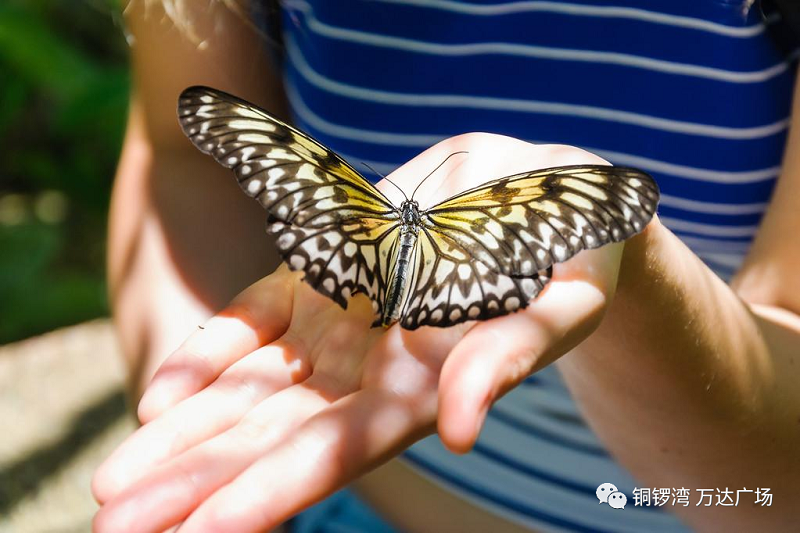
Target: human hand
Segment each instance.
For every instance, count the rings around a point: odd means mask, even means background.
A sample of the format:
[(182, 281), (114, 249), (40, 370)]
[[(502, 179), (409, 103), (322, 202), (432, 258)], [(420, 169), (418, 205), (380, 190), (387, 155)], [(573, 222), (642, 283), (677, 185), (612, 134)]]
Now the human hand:
[[(552, 280), (532, 305), (516, 313), (484, 322), (406, 331), (395, 325), (387, 330), (369, 328), (373, 318), (370, 303), (363, 295), (352, 298), (347, 312), (316, 292), (284, 267), (247, 289), (192, 336), (162, 365), (142, 399), (138, 414), (145, 425), (125, 441), (99, 469), (92, 485), (102, 507), (95, 519), (95, 531), (162, 531), (181, 523), (180, 531), (265, 531), (396, 455), (418, 439), (437, 431), (445, 446), (456, 452), (468, 451), (476, 439), (488, 408), (501, 395), (581, 342), (598, 325), (614, 291), (622, 246), (612, 245), (583, 253), (554, 267)], [(560, 146), (536, 146), (505, 137), (470, 133), (441, 142), (393, 173), (390, 177), (408, 192), (449, 154), (466, 149), (470, 154), (443, 167), (420, 190), (431, 200), (420, 202), (423, 208), (460, 191), (508, 174), (559, 165), (603, 162), (579, 149)], [(391, 199), (393, 189), (381, 187)]]

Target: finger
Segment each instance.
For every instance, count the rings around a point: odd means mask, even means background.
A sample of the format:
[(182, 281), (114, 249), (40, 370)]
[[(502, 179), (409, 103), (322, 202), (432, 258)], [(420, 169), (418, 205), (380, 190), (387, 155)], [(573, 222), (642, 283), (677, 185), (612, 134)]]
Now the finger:
[[(342, 376), (354, 375), (369, 342), (364, 333), (372, 319), (371, 305), (358, 299), (347, 313), (303, 284), (298, 284), (294, 299), (303, 303), (292, 310), (292, 325), (276, 343), (261, 348), (237, 361), (209, 386), (183, 401), (143, 427), (122, 444), (98, 470), (94, 478), (93, 489), (99, 502), (105, 502), (148, 473), (152, 467), (229, 428), (239, 421), (245, 413), (264, 398), (288, 386), (306, 379), (310, 373), (313, 356), (317, 374), (337, 375), (342, 382), (348, 381)], [(365, 339), (356, 346), (353, 342), (354, 335)], [(359, 307), (364, 308), (361, 313), (355, 312)], [(319, 357), (327, 352), (330, 357)]]
[(275, 527), (304, 508), (331, 494), (359, 475), (387, 460), (394, 454), (431, 431), (435, 414), (435, 394), (419, 402), (383, 389), (367, 389), (348, 395), (313, 417), (233, 481), (215, 493), (185, 520), (180, 533), (215, 531), (260, 532)]
[(311, 377), (305, 382), (286, 389), (264, 400), (234, 427), (154, 469), (135, 484), (102, 507), (94, 519), (96, 533), (161, 531), (181, 521), (217, 489), (232, 480), (274, 445), (287, 437), (294, 429), (316, 413), (328, 406), (339, 397), (339, 393), (322, 379)]
[(602, 249), (583, 252), (568, 262), (555, 265), (553, 280), (536, 300), (526, 309), (504, 317), (477, 324), (451, 352), (443, 366), (439, 386), (439, 406), (438, 431), (443, 442), (452, 452), (463, 453), (470, 450), (478, 436), (488, 410), (494, 401), (534, 372), (547, 365), (582, 341), (598, 326), (614, 291), (623, 245), (617, 244)]
[[(482, 184), (490, 180), (540, 168), (564, 165), (593, 163), (598, 164), (608, 163), (595, 155), (575, 147), (563, 145), (534, 145), (518, 139), (495, 134), (473, 132), (446, 139), (429, 148), (389, 175), (393, 182), (400, 183), (409, 194), (439, 164), (452, 154), (462, 151), (467, 153), (452, 158), (416, 191), (423, 207), (432, 205), (459, 192)], [(386, 192), (394, 193), (387, 185)]]
[(179, 402), (202, 389), (217, 378), (223, 371), (236, 361), (283, 334), (287, 328), (292, 314), (292, 285), (295, 278), (284, 269), (255, 283), (236, 298), (230, 306), (212, 318), (200, 329), (189, 337), (180, 348), (165, 361), (156, 373), (141, 400), (138, 409), (139, 418), (144, 425)]
[(92, 490), (99, 503), (103, 504), (146, 475), (157, 465), (230, 428), (240, 421), (251, 409), (265, 398), (307, 378), (310, 368), (301, 348), (297, 349), (288, 334), (276, 342), (259, 349), (235, 363), (207, 388), (183, 401), (127, 438), (98, 469), (93, 477)]

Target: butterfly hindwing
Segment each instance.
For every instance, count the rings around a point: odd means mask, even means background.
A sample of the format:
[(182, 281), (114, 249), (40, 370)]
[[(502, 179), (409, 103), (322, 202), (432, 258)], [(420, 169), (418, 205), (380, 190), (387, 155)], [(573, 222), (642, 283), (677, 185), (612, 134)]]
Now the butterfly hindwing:
[(558, 262), (565, 261), (580, 251), (627, 239), (642, 230), (654, 214), (659, 196), (658, 188), (650, 176), (636, 169), (601, 165), (578, 165), (540, 170), (502, 178), (452, 197), (426, 211), (422, 222), (459, 243), (465, 251), (494, 271), (516, 277), (533, 276)]
[(356, 292), (365, 293), (372, 301), (376, 314), (382, 312), (386, 284), (387, 258), (381, 259), (379, 248), (393, 233), (398, 224), (398, 211), (377, 189), (337, 155), (313, 139), (252, 104), (221, 91), (204, 87), (190, 87), (181, 94), (178, 107), (179, 121), (188, 138), (202, 151), (211, 155), (221, 164), (233, 170), (243, 191), (258, 200), (268, 213), (267, 232), (276, 236), (279, 252), (291, 269), (304, 271), (309, 285), (346, 308), (349, 297)]
[(396, 242), (399, 225), (392, 220), (365, 220), (361, 223), (320, 227), (291, 225), (270, 217), (267, 224), (267, 232), (277, 236), (276, 243), (281, 256), (291, 270), (305, 271), (305, 281), (317, 291), (333, 300), (346, 310), (349, 297), (358, 292), (364, 293), (371, 299), (376, 316), (375, 323), (379, 322), (384, 309), (386, 288), (391, 259), (389, 253), (385, 253), (387, 247)]
[(549, 280), (550, 271), (544, 271), (522, 278), (516, 278), (488, 268), (483, 262), (475, 260), (469, 251), (446, 233), (441, 233), (434, 227), (423, 227), (419, 235), (414, 261), (414, 272), (401, 321), (402, 327), (412, 330), (424, 325), (446, 327), (469, 320), (484, 320), (507, 314), (527, 306), (529, 301), (539, 294)]

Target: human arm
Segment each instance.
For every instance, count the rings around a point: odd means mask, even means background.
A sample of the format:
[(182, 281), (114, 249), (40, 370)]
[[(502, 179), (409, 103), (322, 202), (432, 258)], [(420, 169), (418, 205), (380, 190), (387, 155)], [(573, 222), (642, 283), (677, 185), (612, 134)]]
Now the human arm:
[[(176, 495), (168, 513), (151, 514), (164, 524), (190, 516), (185, 528), (223, 526), (257, 530), (271, 526), (383, 461), (438, 425), (439, 436), (454, 450), (463, 451), (472, 444), (488, 404), (527, 375), (556, 359), (596, 328), (613, 295), (619, 259), (619, 247), (607, 247), (556, 266), (554, 281), (530, 309), (467, 328), (401, 334), (396, 328), (377, 338), (375, 332), (356, 335), (345, 315), (319, 313), (320, 298), (297, 281), (278, 275), (247, 290), (225, 314), (187, 341), (189, 351), (210, 341), (207, 359), (191, 385), (180, 376), (195, 373), (190, 360), (179, 350), (162, 369), (139, 409), (144, 421), (152, 421), (127, 442), (102, 470), (95, 483), (100, 499), (108, 504), (98, 516), (98, 530), (111, 530), (135, 509), (155, 503), (154, 495)], [(744, 305), (657, 221), (626, 246), (645, 249), (638, 257), (626, 251), (623, 263), (638, 262), (640, 280), (652, 275), (649, 285), (635, 285), (631, 293), (620, 292), (611, 307), (609, 319), (633, 322), (641, 306), (684, 289), (679, 304), (693, 303), (673, 310), (674, 300), (665, 299), (677, 318), (704, 322), (712, 331), (706, 340), (719, 342), (706, 347), (724, 346), (730, 330), (717, 327), (703, 304), (710, 295), (693, 291), (712, 279), (713, 297)], [(462, 137), (441, 144), (416, 159), (391, 178), (405, 184), (453, 151), (466, 148), (470, 151), (468, 178), (450, 187), (459, 188), (499, 174), (510, 161), (536, 167), (587, 161), (587, 155), (575, 150), (568, 154), (506, 141), (493, 146), (491, 138), (468, 136), (474, 146), (464, 146)], [(695, 342), (696, 330), (674, 327), (676, 338), (663, 339), (648, 327), (624, 331), (639, 343)], [(707, 423), (725, 426), (728, 412), (723, 401), (701, 410)], [(673, 359), (673, 385), (687, 387), (694, 378), (683, 361)], [(665, 294), (651, 291), (666, 276), (676, 284)], [(620, 356), (636, 371), (635, 351), (624, 348)], [(634, 413), (636, 407), (621, 401), (619, 417)], [(273, 301), (292, 302), (293, 310), (275, 308)], [(662, 406), (654, 400), (645, 407), (659, 412)], [(311, 315), (297, 315), (296, 309), (313, 308)], [(582, 375), (591, 381), (593, 374), (587, 364)], [(363, 338), (351, 347), (341, 339)], [(760, 338), (753, 326), (744, 333)], [(219, 411), (208, 421), (211, 404)], [(238, 461), (221, 466), (233, 455)], [(660, 271), (647, 261), (661, 263)], [(671, 271), (669, 261), (678, 261)]]
[(203, 83), (223, 88), (229, 87), (281, 115), (285, 112), (285, 103), (278, 77), (266, 57), (264, 41), (246, 20), (214, 1), (204, 5), (187, 1), (183, 22), (195, 25), (195, 34), (203, 36), (204, 42), (192, 41), (166, 15), (160, 2), (133, 1), (126, 7), (126, 21), (132, 43), (133, 83), (129, 119), (112, 198), (108, 244), (108, 265), (110, 292), (118, 334), (129, 367), (132, 398), (137, 399), (157, 367), (196, 327), (228, 302), (240, 290), (273, 270), (278, 261), (272, 245), (263, 235), (263, 215), (258, 207), (244, 198), (225, 170), (210, 163), (188, 143), (176, 122), (175, 103), (177, 96), (187, 85)]
[(736, 508), (678, 506), (674, 509), (699, 530), (789, 530), (798, 518), (791, 502), (800, 491), (800, 386), (800, 250), (796, 236), (800, 223), (800, 84), (796, 89), (793, 117), (782, 172), (771, 203), (745, 263), (729, 287), (721, 281), (672, 234), (656, 224), (626, 244), (615, 300), (599, 329), (559, 364), (567, 382), (593, 428), (614, 453), (647, 487), (727, 488), (771, 488), (775, 500), (771, 507), (752, 506), (750, 499)]

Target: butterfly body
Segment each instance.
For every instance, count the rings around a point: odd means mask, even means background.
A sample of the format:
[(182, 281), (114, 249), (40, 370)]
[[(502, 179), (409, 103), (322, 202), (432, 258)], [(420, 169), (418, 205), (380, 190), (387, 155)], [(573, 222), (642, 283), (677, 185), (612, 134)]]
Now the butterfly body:
[(181, 94), (178, 107), (179, 122), (187, 136), (199, 149), (234, 171), (243, 191), (258, 201), (267, 212), (267, 232), (275, 236), (279, 253), (291, 269), (304, 272), (307, 283), (345, 309), (354, 293), (364, 293), (372, 302), (376, 326), (389, 326), (397, 321), (406, 330), (427, 326), (445, 327), (469, 320), (486, 320), (524, 309), (548, 284), (553, 266), (584, 250), (627, 239), (643, 229), (655, 213), (660, 191), (652, 178), (638, 169), (600, 165), (578, 165), (534, 170), (497, 179), (458, 194), (423, 210), (412, 197), (398, 207), (338, 155), (307, 135), (252, 104), (221, 91), (205, 87), (190, 87)]
[(399, 243), (399, 248), (397, 253), (396, 266), (391, 279), (389, 280), (385, 311), (381, 319), (381, 325), (387, 327), (397, 321), (400, 317), (404, 301), (408, 293), (409, 275), (420, 229), (420, 213), (417, 201), (407, 200), (401, 204), (401, 219)]

